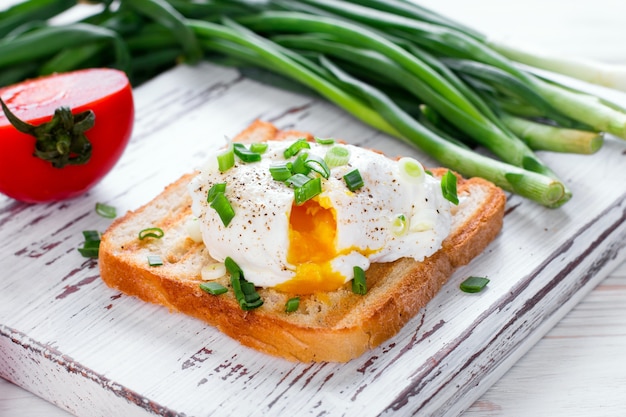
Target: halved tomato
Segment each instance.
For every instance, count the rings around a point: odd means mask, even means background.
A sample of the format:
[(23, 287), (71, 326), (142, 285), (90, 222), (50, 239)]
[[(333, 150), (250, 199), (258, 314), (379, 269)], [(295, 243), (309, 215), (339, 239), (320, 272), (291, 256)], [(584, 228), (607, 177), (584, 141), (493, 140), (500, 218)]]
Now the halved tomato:
[[(71, 198), (86, 192), (101, 180), (114, 166), (121, 156), (131, 136), (134, 120), (134, 105), (131, 85), (124, 72), (106, 68), (96, 68), (56, 74), (30, 80), (0, 89), (0, 97), (6, 106), (0, 113), (0, 192), (15, 199), (26, 202), (49, 202)], [(25, 132), (36, 133), (38, 139), (31, 135)]]

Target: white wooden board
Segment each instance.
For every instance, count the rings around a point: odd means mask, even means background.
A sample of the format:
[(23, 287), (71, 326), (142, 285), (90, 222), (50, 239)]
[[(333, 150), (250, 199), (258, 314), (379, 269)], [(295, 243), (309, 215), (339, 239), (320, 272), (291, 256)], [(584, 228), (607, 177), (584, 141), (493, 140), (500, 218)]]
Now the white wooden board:
[[(81, 198), (57, 204), (27, 205), (0, 197), (0, 375), (79, 416), (342, 415), (457, 415), (468, 407), (579, 300), (625, 258), (626, 227), (625, 142), (609, 139), (603, 150), (595, 156), (541, 155), (572, 187), (575, 198), (559, 210), (549, 210), (513, 195), (509, 198), (503, 231), (484, 254), (455, 274), (435, 299), (396, 336), (376, 349), (347, 364), (297, 364), (264, 355), (242, 346), (201, 322), (117, 293), (99, 281), (97, 262), (83, 259), (75, 249), (81, 245), (83, 229), (105, 229), (110, 222), (93, 212), (96, 201), (114, 205), (120, 213), (146, 203), (167, 184), (204, 161), (207, 151), (223, 144), (223, 135), (234, 135), (257, 117), (284, 127), (295, 127), (322, 136), (340, 136), (349, 142), (382, 150), (391, 155), (413, 155), (432, 165), (419, 151), (370, 129), (328, 103), (264, 86), (239, 76), (237, 72), (205, 64), (194, 68), (180, 67), (135, 90), (137, 120), (133, 139), (121, 161), (100, 185)], [(485, 275), (492, 280), (487, 290), (477, 295), (461, 293), (458, 283), (469, 275)], [(612, 98), (626, 105), (626, 96), (616, 94)]]

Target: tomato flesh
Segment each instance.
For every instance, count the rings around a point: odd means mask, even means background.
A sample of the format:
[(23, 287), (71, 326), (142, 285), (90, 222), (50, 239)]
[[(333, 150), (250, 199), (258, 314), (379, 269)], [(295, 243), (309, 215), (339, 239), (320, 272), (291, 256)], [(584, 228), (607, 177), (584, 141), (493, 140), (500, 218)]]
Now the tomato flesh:
[(98, 183), (114, 166), (120, 158), (130, 139), (134, 122), (134, 105), (131, 85), (123, 72), (114, 69), (96, 68), (45, 76), (0, 89), (0, 96), (15, 115), (23, 121), (36, 125), (49, 121), (58, 107), (65, 106), (71, 108), (74, 115), (90, 109), (95, 113), (95, 125), (85, 133), (92, 145), (92, 156), (87, 163), (80, 165), (69, 165), (62, 168), (54, 168), (51, 163), (34, 156), (35, 138), (19, 131), (11, 125), (2, 111), (0, 111), (0, 192), (17, 200), (34, 203), (57, 201), (74, 197), (84, 193)]

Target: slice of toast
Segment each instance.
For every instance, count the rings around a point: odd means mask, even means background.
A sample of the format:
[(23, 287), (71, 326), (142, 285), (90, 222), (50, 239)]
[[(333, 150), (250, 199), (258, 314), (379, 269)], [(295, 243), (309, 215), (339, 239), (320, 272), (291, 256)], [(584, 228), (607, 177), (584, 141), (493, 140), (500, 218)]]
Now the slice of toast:
[[(452, 230), (439, 251), (421, 262), (406, 258), (391, 263), (373, 264), (366, 273), (368, 291), (366, 295), (353, 294), (349, 283), (335, 291), (300, 297), (300, 305), (296, 312), (285, 313), (285, 303), (292, 295), (265, 288), (256, 289), (265, 302), (260, 308), (250, 311), (242, 311), (234, 296), (227, 276), (217, 279), (230, 291), (219, 296), (211, 295), (200, 289), (202, 267), (211, 261), (206, 248), (189, 237), (186, 224), (191, 215), (191, 200), (186, 186), (195, 173), (190, 173), (168, 186), (160, 195), (144, 206), (116, 220), (103, 235), (100, 247), (99, 263), (102, 278), (106, 284), (127, 294), (203, 320), (245, 345), (264, 352), (292, 360), (345, 362), (357, 357), (396, 334), (440, 289), (456, 268), (469, 262), (484, 250), (501, 229), (506, 195), (490, 182), (478, 178), (466, 179), (459, 178), (458, 191), (461, 203), (453, 208)], [(273, 124), (257, 121), (234, 139), (243, 142), (311, 137), (308, 133), (293, 131), (279, 131)], [(138, 232), (148, 227), (160, 227), (165, 233), (161, 239), (138, 240)], [(159, 255), (163, 261), (163, 266), (151, 267), (147, 261), (148, 255)], [(445, 169), (430, 170), (436, 175), (442, 175)]]

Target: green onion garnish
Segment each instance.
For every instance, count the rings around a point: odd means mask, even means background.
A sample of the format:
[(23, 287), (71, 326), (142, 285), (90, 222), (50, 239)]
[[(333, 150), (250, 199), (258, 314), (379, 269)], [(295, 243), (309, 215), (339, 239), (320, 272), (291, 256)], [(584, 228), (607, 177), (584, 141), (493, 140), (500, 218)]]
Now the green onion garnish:
[(267, 143), (256, 142), (258, 143), (254, 143), (250, 144), (250, 151), (256, 153), (261, 154), (265, 153), (268, 147)]
[(323, 145), (331, 145), (335, 143), (335, 140), (331, 138), (320, 138), (316, 137), (315, 139), (316, 143)]
[(234, 291), (235, 296), (242, 310), (251, 310), (260, 307), (263, 303), (262, 299), (251, 282), (245, 280), (243, 272), (239, 266), (228, 256), (225, 260), (225, 265), (231, 276), (230, 281)]
[(286, 184), (295, 188), (300, 187), (301, 187), (305, 184), (311, 180), (311, 178), (303, 174), (298, 173), (291, 176), (286, 180), (285, 181)]
[(230, 143), (226, 150), (221, 153), (217, 155), (218, 166), (219, 172), (225, 172), (234, 166), (235, 162), (235, 158), (234, 149), (232, 143)]
[(161, 257), (158, 255), (148, 255), (148, 258), (147, 256), (149, 266), (159, 266), (163, 265), (163, 261)]
[(346, 147), (340, 146), (334, 146), (328, 150), (324, 158), (325, 161), (329, 167), (336, 167), (345, 165), (349, 162), (350, 156), (350, 152)]
[(231, 276), (235, 275), (239, 278), (240, 275), (243, 275), (243, 272), (236, 262), (231, 258), (230, 257), (226, 257), (224, 264), (227, 270), (231, 275)]
[(460, 289), (465, 292), (470, 293), (476, 293), (482, 291), (490, 281), (488, 278), (482, 277), (471, 276), (463, 281), (460, 285)]
[(350, 191), (354, 191), (362, 187), (364, 184), (363, 180), (358, 169), (356, 169), (343, 176), (345, 182), (347, 186)]
[(312, 170), (316, 172), (326, 179), (328, 179), (330, 175), (330, 169), (324, 159), (314, 154), (309, 154), (305, 161), (305, 165)]
[(235, 216), (235, 213), (233, 208), (226, 196), (224, 192), (217, 192), (215, 196), (210, 204), (211, 207), (216, 210), (224, 226), (227, 227)]
[(163, 237), (164, 236), (164, 232), (161, 228), (157, 227), (150, 227), (152, 228), (147, 228), (140, 231), (138, 236), (140, 240), (144, 240), (146, 238), (154, 238), (159, 239)]
[(99, 241), (97, 245), (93, 244), (89, 244), (85, 243), (84, 247), (78, 248), (78, 250), (83, 257), (96, 259), (97, 257), (98, 259), (99, 251)]
[(257, 162), (261, 160), (261, 154), (250, 150), (242, 143), (233, 143), (233, 151), (236, 156), (244, 162), (248, 163), (253, 162)]
[(207, 194), (207, 202), (210, 203), (213, 201), (217, 194), (221, 193), (225, 193), (226, 187), (226, 183), (215, 183), (209, 190)]
[(286, 149), (285, 150), (283, 154), (286, 159), (288, 159), (294, 156), (300, 152), (300, 150), (305, 149), (310, 149), (310, 145), (307, 141), (306, 139), (302, 138), (303, 139), (299, 139), (292, 144)]
[(404, 157), (398, 161), (400, 172), (404, 178), (411, 182), (415, 182), (422, 179), (425, 172), (423, 166), (419, 162), (412, 158)]
[(285, 181), (293, 175), (289, 165), (286, 163), (282, 163), (280, 164), (273, 164), (269, 169), (273, 179), (277, 181), (281, 181), (281, 182)]
[(91, 230), (86, 230), (82, 232), (86, 242), (98, 241), (99, 242), (101, 238), (101, 234), (99, 231)]
[(211, 263), (206, 265), (202, 267), (200, 272), (201, 278), (205, 281), (212, 281), (221, 277), (226, 274), (226, 269), (224, 264), (219, 262), (214, 262), (216, 263)]
[(313, 179), (309, 179), (309, 181), (298, 187), (294, 188), (294, 198), (296, 205), (300, 205), (318, 195), (321, 194), (322, 190), (321, 178), (319, 177)]
[(292, 173), (296, 174), (300, 174), (307, 175), (312, 169), (307, 165), (308, 153), (306, 152), (301, 152), (291, 164), (291, 169)]
[(85, 240), (83, 246), (77, 249), (82, 256), (89, 258), (97, 258), (99, 253), (99, 249), (101, 238), (101, 233), (97, 231), (93, 230), (87, 230), (82, 232)]
[(216, 282), (206, 282), (200, 284), (200, 288), (204, 291), (210, 294), (214, 295), (218, 295), (226, 293), (228, 289), (222, 285)]
[(363, 269), (357, 266), (353, 267), (354, 277), (352, 281), (352, 292), (356, 294), (363, 295), (367, 294), (367, 288), (366, 284), (365, 273)]
[(396, 236), (400, 236), (404, 234), (408, 229), (408, 223), (404, 214), (399, 214), (393, 221), (391, 227), (392, 231)]
[(457, 206), (459, 203), (457, 192), (457, 177), (449, 170), (441, 177), (441, 188), (443, 196), (449, 201)]
[(101, 216), (107, 218), (114, 218), (117, 216), (115, 207), (110, 206), (103, 203), (101, 203), (97, 202), (95, 208), (96, 213)]
[(291, 298), (286, 302), (285, 307), (285, 312), (292, 312), (296, 311), (299, 307), (300, 301), (299, 297), (293, 297), (295, 298)]

